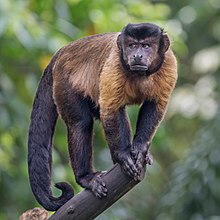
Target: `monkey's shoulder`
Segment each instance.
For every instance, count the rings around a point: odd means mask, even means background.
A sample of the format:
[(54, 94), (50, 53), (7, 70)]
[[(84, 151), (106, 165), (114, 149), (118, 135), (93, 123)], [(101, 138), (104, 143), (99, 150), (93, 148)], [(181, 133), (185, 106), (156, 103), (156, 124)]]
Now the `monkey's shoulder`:
[(64, 70), (60, 72), (70, 72), (74, 73), (77, 70), (83, 71), (85, 68), (86, 70), (89, 68), (92, 70), (96, 68), (97, 71), (99, 69), (108, 57), (111, 52), (116, 46), (117, 37), (119, 33), (106, 33), (104, 34), (99, 34), (85, 37), (72, 42), (60, 49), (57, 54), (58, 58), (56, 62), (56, 66)]
[(110, 33), (97, 34), (84, 37), (71, 42), (62, 49), (65, 50), (70, 50), (75, 49), (73, 50), (78, 50), (78, 53), (82, 52), (80, 51), (87, 52), (93, 50), (101, 50), (107, 46), (113, 44), (111, 43), (116, 43), (117, 36), (120, 34), (116, 32), (108, 32)]

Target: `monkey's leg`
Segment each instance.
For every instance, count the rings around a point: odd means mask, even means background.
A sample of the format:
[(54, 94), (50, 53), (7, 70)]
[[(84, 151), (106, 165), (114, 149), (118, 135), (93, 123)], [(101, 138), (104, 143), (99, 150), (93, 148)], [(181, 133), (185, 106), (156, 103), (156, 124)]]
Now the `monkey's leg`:
[(71, 161), (72, 168), (73, 168), (77, 183), (83, 187), (92, 190), (97, 197), (101, 197), (106, 196), (107, 190), (105, 184), (102, 180), (101, 176), (102, 172), (94, 172), (92, 166), (92, 122), (87, 121), (85, 119), (78, 122), (72, 126), (68, 126), (68, 131), (69, 149)]
[(114, 163), (119, 163), (122, 167), (126, 174), (127, 174), (133, 178), (137, 179), (138, 170), (137, 169), (131, 156), (131, 130), (129, 120), (124, 108), (121, 108), (121, 109), (113, 114), (109, 114), (109, 115), (105, 117), (102, 115), (101, 117), (107, 141), (110, 148), (111, 153), (112, 157)]
[(61, 113), (64, 120), (67, 126), (68, 134), (68, 140), (69, 152), (71, 160), (71, 164), (74, 171), (75, 176), (77, 183), (83, 187), (91, 190), (97, 197), (101, 197), (106, 196), (107, 190), (105, 184), (102, 180), (101, 176), (101, 172), (94, 172), (92, 164), (92, 142), (93, 120), (92, 110), (91, 102), (92, 101), (77, 94), (71, 94), (71, 104), (67, 105), (65, 112)]

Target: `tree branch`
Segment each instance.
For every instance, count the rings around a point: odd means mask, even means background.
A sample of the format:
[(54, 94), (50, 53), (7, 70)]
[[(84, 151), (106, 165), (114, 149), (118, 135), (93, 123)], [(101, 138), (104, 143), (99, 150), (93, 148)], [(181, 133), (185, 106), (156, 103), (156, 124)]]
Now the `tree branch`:
[(92, 220), (109, 207), (141, 181), (135, 181), (124, 174), (119, 164), (117, 164), (103, 176), (103, 180), (105, 181), (108, 191), (107, 197), (99, 199), (94, 196), (91, 191), (85, 189), (85, 190), (79, 193), (70, 200), (59, 209), (56, 213), (51, 216), (48, 220)]

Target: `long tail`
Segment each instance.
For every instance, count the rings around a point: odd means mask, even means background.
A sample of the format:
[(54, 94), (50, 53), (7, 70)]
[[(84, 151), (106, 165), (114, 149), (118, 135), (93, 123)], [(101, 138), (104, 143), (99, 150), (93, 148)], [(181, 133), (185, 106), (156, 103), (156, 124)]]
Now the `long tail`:
[(55, 56), (45, 70), (41, 80), (39, 84), (33, 106), (33, 109), (31, 115), (31, 121), (29, 130), (28, 145), (28, 158), (29, 178), (31, 187), (34, 194), (38, 202), (46, 209), (51, 211), (55, 211), (70, 199), (74, 194), (73, 190), (69, 184), (63, 182), (55, 184), (58, 189), (62, 190), (62, 194), (60, 197), (56, 198), (52, 196), (51, 185), (51, 172), (52, 150), (52, 139), (56, 123), (58, 116), (57, 110), (53, 100), (52, 92), (52, 69), (57, 56)]

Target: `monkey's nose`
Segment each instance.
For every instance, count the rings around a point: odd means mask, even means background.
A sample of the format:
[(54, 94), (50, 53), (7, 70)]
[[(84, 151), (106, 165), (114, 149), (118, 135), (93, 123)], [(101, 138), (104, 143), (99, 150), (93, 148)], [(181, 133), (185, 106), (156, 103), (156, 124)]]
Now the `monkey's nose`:
[(133, 57), (135, 62), (137, 62), (141, 61), (143, 56), (141, 55), (143, 54), (134, 54)]

